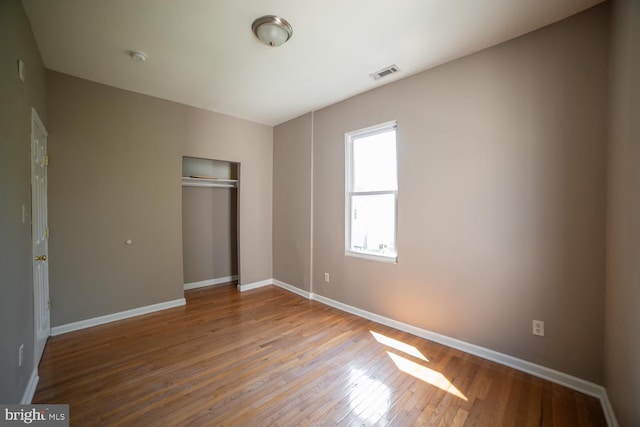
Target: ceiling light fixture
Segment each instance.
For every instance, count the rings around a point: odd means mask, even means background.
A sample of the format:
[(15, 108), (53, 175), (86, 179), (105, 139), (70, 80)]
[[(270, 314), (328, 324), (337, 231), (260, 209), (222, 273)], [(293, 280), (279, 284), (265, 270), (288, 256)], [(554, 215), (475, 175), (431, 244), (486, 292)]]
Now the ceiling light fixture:
[(267, 45), (273, 47), (280, 46), (290, 39), (293, 33), (292, 27), (285, 19), (272, 15), (267, 15), (256, 19), (252, 25), (252, 31), (258, 39)]
[(129, 54), (132, 59), (133, 60), (137, 62), (144, 62), (147, 60), (148, 56), (145, 52), (135, 50), (131, 50), (130, 52), (129, 50)]

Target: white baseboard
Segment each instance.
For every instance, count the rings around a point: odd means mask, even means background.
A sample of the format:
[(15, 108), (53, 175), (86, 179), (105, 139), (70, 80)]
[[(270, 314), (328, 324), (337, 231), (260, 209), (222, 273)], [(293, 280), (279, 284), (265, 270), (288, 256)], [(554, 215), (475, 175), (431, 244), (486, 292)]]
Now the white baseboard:
[(26, 405), (31, 404), (34, 395), (36, 391), (39, 380), (38, 370), (35, 366), (31, 374), (30, 378), (25, 389), (22, 397), (20, 403), (22, 405)]
[(518, 370), (567, 387), (599, 399), (607, 422), (610, 427), (618, 427), (618, 425), (605, 388), (597, 384), (521, 359), (486, 348), (440, 334), (373, 313), (317, 294), (307, 292), (289, 284), (274, 279), (270, 283), (309, 299), (315, 300), (329, 306), (384, 325), (439, 343)]
[(312, 296), (313, 294), (309, 292), (288, 284), (284, 282), (274, 279), (273, 278), (272, 283), (277, 286), (308, 299), (313, 299)]
[(204, 287), (213, 286), (221, 284), (226, 284), (230, 282), (234, 281), (238, 279), (238, 275), (232, 275), (234, 276), (229, 276), (201, 281), (188, 283), (184, 283), (184, 290), (189, 290)]
[(603, 396), (600, 397), (601, 404), (603, 408), (603, 410), (607, 423), (609, 427), (619, 427), (617, 420), (607, 393), (606, 389), (604, 389)]
[(238, 288), (241, 292), (259, 288), (262, 287), (272, 285), (272, 284), (296, 294), (303, 297), (307, 299), (313, 299), (311, 293), (281, 281), (274, 279), (270, 279), (243, 285), (238, 285)]
[(268, 280), (264, 280), (247, 284), (242, 285), (238, 283), (237, 287), (240, 292), (242, 292), (250, 290), (255, 289), (273, 284), (273, 279), (266, 279)]
[(55, 336), (87, 328), (137, 316), (167, 309), (185, 305), (187, 301), (183, 298), (133, 309), (107, 315), (93, 318), (58, 326), (51, 328), (51, 335)]

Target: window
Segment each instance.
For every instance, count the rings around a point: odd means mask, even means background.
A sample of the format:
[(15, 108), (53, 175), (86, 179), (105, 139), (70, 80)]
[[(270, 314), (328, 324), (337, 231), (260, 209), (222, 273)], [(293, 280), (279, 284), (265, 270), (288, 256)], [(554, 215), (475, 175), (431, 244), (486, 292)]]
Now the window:
[(352, 132), (346, 133), (346, 254), (393, 262), (397, 261), (396, 233), (397, 215), (397, 170), (396, 123), (392, 122)]

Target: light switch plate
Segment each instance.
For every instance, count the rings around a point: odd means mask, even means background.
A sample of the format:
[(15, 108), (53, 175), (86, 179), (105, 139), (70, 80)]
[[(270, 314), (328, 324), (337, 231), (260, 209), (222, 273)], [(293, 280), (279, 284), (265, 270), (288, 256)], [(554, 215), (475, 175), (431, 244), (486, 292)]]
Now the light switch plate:
[(18, 60), (18, 70), (19, 78), (23, 83), (25, 80), (25, 65), (23, 61), (22, 60)]

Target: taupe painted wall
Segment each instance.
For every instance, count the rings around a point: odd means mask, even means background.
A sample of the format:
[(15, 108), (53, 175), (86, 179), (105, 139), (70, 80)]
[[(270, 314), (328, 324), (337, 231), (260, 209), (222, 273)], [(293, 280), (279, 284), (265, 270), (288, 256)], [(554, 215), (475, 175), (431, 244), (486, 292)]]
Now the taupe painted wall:
[(183, 250), (183, 269), (184, 283), (191, 283), (237, 275), (237, 190), (228, 188), (182, 187), (182, 228)]
[(640, 394), (640, 311), (640, 88), (640, 2), (636, 0), (622, 0), (614, 3), (613, 24), (613, 63), (612, 96), (610, 122), (611, 126), (609, 152), (607, 289), (606, 298), (605, 384), (616, 415), (621, 426), (640, 426), (640, 408), (638, 401)]
[[(313, 292), (372, 312), (600, 383), (603, 379), (603, 353), (606, 149), (609, 10), (605, 4), (530, 34), (355, 97), (316, 112), (313, 124)], [(344, 256), (344, 133), (391, 120), (397, 120), (399, 153), (398, 260), (396, 265)], [(276, 146), (289, 146), (309, 129), (305, 116), (275, 128)], [(275, 194), (295, 194), (294, 187), (309, 185), (282, 179), (275, 182)], [(275, 260), (299, 257), (293, 249), (274, 245)], [(531, 334), (533, 318), (546, 322), (546, 337), (536, 337)], [(324, 282), (323, 273), (330, 273), (331, 283)], [(298, 161), (308, 162), (304, 150)]]
[[(50, 264), (53, 326), (64, 324), (183, 297), (181, 194), (181, 169), (182, 155), (241, 162), (240, 217), (240, 275), (243, 284), (271, 278), (271, 230), (272, 128), (262, 125), (110, 87), (50, 71), (47, 78), (50, 119), (49, 138), (50, 166), (49, 170), (50, 220)], [(133, 240), (132, 246), (124, 245), (127, 239)]]
[[(22, 397), (34, 367), (34, 346), (31, 224), (30, 163), (31, 108), (35, 107), (43, 123), (47, 126), (47, 115), (45, 95), (45, 71), (32, 32), (31, 27), (21, 4), (18, 0), (1, 0), (0, 5), (0, 289), (0, 403), (18, 403)], [(19, 58), (26, 64), (25, 82), (19, 81), (17, 62)], [(18, 368), (18, 347), (24, 343), (24, 364)], [(26, 222), (22, 224), (22, 208), (24, 204), (27, 214)]]
[(273, 268), (274, 278), (299, 287), (307, 291), (311, 291), (311, 224), (312, 188), (311, 184), (312, 160), (311, 154), (312, 146), (312, 114), (310, 113), (274, 128), (273, 226), (273, 251), (274, 255)]

